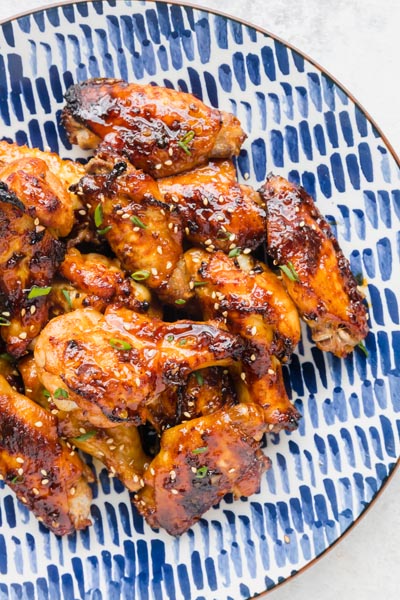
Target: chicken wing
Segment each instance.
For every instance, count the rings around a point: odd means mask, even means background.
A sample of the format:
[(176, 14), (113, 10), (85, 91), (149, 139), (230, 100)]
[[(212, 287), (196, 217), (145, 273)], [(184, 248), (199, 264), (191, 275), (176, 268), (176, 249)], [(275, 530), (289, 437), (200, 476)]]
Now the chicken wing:
[[(53, 284), (50, 296), (51, 309), (54, 314), (59, 314), (80, 308), (91, 307), (103, 313), (110, 304), (124, 306), (134, 311), (146, 313), (150, 316), (162, 317), (161, 308), (157, 305), (148, 288), (128, 277), (121, 269), (118, 261), (97, 253), (82, 254), (76, 248), (72, 248), (67, 251), (64, 260), (59, 267), (59, 274), (67, 281)], [(141, 272), (137, 277), (141, 280), (144, 276)]]
[(158, 183), (161, 191), (164, 195), (165, 201), (176, 207), (182, 219), (182, 223), (188, 240), (194, 244), (204, 246), (209, 252), (218, 249), (228, 252), (236, 247), (244, 249), (256, 249), (265, 239), (265, 212), (259, 194), (249, 186), (241, 185), (237, 182), (235, 168), (230, 159), (212, 162), (182, 174), (160, 179)]
[(48, 317), (48, 294), (54, 274), (64, 255), (64, 244), (56, 239), (42, 226), (37, 226), (32, 218), (27, 214), (24, 206), (13, 192), (9, 192), (5, 184), (0, 181), (0, 316), (1, 334), (9, 353), (18, 358), (26, 353), (31, 341), (37, 336)]
[(69, 188), (83, 176), (85, 171), (82, 165), (72, 161), (62, 160), (57, 154), (8, 143), (0, 140), (0, 180), (5, 182), (23, 203), (29, 215), (34, 219), (38, 219), (38, 224), (46, 227), (57, 237), (64, 237), (70, 233), (74, 223), (74, 211), (85, 210), (78, 198)]
[(71, 533), (76, 529), (82, 529), (90, 524), (89, 513), (92, 494), (87, 482), (93, 480), (92, 473), (76, 453), (72, 451), (58, 438), (55, 417), (26, 397), (18, 393), (0, 375), (0, 472), (2, 479), (13, 489), (17, 496), (50, 530), (59, 535)]
[(237, 497), (250, 495), (258, 491), (262, 474), (269, 466), (269, 462), (260, 448), (260, 440), (265, 430), (262, 410), (254, 404), (245, 405), (240, 404), (226, 410), (222, 409), (213, 414), (197, 418), (167, 430), (162, 434), (160, 451), (147, 468), (144, 475), (145, 487), (134, 496), (134, 504), (147, 521), (151, 527), (164, 527), (171, 535), (180, 535), (195, 523), (210, 508), (219, 502), (226, 493), (231, 492)]
[(311, 329), (312, 338), (320, 349), (331, 352), (340, 357), (344, 357), (350, 352), (364, 339), (368, 332), (366, 307), (357, 286), (357, 282), (328, 224), (304, 189), (291, 183), (279, 176), (270, 176), (259, 192), (266, 202), (267, 220), (267, 250), (276, 265), (282, 268), (282, 278), (289, 294), (295, 303), (302, 317)]
[(60, 409), (74, 410), (80, 408), (83, 418), (100, 427), (109, 427), (120, 422), (130, 421), (137, 425), (145, 421), (142, 412), (148, 402), (170, 385), (182, 385), (191, 371), (207, 366), (218, 365), (227, 366), (240, 357), (243, 349), (241, 341), (234, 336), (210, 324), (187, 321), (168, 323), (121, 308), (107, 310), (104, 316), (93, 309), (82, 309), (54, 318), (43, 330), (35, 345), (35, 359), (38, 366), (40, 379)]
[(229, 157), (239, 153), (240, 147), (246, 137), (237, 118), (231, 114), (208, 107), (193, 95), (158, 86), (129, 83), (116, 79), (99, 79), (85, 81), (71, 86), (65, 95), (66, 103), (62, 115), (62, 122), (72, 143), (76, 143), (83, 148), (96, 148), (100, 145), (109, 147), (130, 161), (133, 165), (155, 177), (162, 177), (185, 171), (205, 162), (211, 157), (218, 158)]
[(143, 486), (142, 478), (145, 466), (149, 463), (150, 459), (143, 450), (139, 433), (136, 427), (128, 422), (107, 429), (95, 427), (88, 421), (83, 419), (79, 410), (65, 411), (58, 409), (48, 392), (39, 380), (38, 369), (33, 355), (25, 357), (19, 361), (18, 367), (24, 382), (26, 396), (39, 404), (56, 417), (58, 435), (67, 442), (72, 449), (77, 448), (101, 461), (112, 475), (117, 476), (130, 491), (135, 491)]
[[(142, 276), (147, 286), (156, 291), (163, 301), (173, 302), (177, 299), (184, 299), (190, 292), (185, 276), (176, 274), (182, 271), (182, 236), (179, 218), (164, 202), (156, 182), (148, 175), (120, 162), (115, 164), (113, 170), (104, 172), (102, 162), (101, 172), (91, 173), (82, 178), (76, 190), (88, 206), (98, 231), (107, 241), (124, 269), (134, 277)], [(91, 170), (97, 169), (96, 163), (92, 163)]]

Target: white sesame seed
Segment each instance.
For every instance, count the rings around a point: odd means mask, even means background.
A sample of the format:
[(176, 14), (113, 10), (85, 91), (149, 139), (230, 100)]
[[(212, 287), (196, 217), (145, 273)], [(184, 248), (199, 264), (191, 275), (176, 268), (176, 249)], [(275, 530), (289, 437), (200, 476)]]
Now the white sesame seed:
[(110, 445), (114, 443), (114, 439), (111, 437), (109, 438), (107, 438), (106, 443), (108, 445)]
[(247, 172), (245, 173), (244, 174), (244, 179), (247, 180), (250, 178), (250, 174)]
[(17, 457), (16, 460), (17, 463), (22, 464), (26, 461), (23, 460), (25, 459), (21, 457)]
[(39, 233), (45, 230), (45, 227), (44, 226), (40, 226), (40, 225), (35, 228), (36, 233)]
[(216, 302), (215, 304), (214, 302), (214, 308), (215, 310), (219, 310), (220, 306), (220, 304)]
[(233, 467), (229, 469), (228, 473), (232, 473), (235, 472), (236, 469)]
[(42, 485), (47, 485), (49, 483), (49, 479), (45, 478), (41, 480)]
[(170, 166), (174, 163), (171, 162), (173, 161), (169, 159), (165, 161), (164, 164), (166, 166)]
[(131, 215), (129, 213), (125, 213), (120, 217), (125, 220), (130, 218)]
[(177, 495), (178, 494), (178, 490), (174, 489), (172, 489), (170, 490), (173, 495)]
[(246, 248), (243, 250), (243, 254), (248, 254), (252, 251), (251, 250), (250, 248)]
[(152, 466), (150, 469), (150, 473), (153, 477), (155, 474), (155, 470)]
[(185, 411), (184, 413), (183, 411), (183, 415), (188, 418), (190, 419), (191, 415), (189, 412)]
[(299, 224), (300, 227), (304, 227), (305, 226), (305, 222), (303, 221), (302, 220)]
[(23, 468), (19, 468), (17, 471), (18, 475), (21, 475), (19, 476), (23, 475), (24, 472)]
[(81, 210), (79, 210), (78, 213), (79, 215), (84, 216), (87, 214), (85, 210), (83, 209)]
[(110, 451), (114, 451), (116, 448), (116, 446), (114, 445), (110, 445), (109, 447)]
[(139, 387), (141, 386), (141, 381), (139, 377), (138, 376), (135, 380), (136, 385)]
[(25, 332), (21, 332), (18, 337), (22, 340), (25, 340), (27, 337), (27, 333)]
[(31, 305), (30, 310), (31, 315), (35, 314), (36, 310), (36, 306), (35, 305)]
[(20, 501), (24, 502), (22, 503), (27, 503), (27, 500), (25, 496), (21, 496), (20, 499)]
[(194, 289), (194, 283), (195, 282), (191, 281), (189, 283), (189, 289), (192, 290)]
[(257, 327), (255, 326), (254, 325), (251, 329), (251, 335), (256, 335), (257, 331)]
[(81, 427), (80, 426), (79, 431), (81, 434), (86, 434), (86, 432), (87, 432), (85, 428)]
[(157, 246), (157, 253), (161, 255), (163, 254), (163, 248), (161, 246)]
[(212, 244), (212, 240), (208, 238), (209, 239), (205, 240), (204, 244), (207, 245), (208, 245)]
[(190, 235), (190, 231), (189, 227), (185, 227), (185, 232), (186, 236), (189, 236)]
[(160, 170), (162, 168), (162, 164), (161, 163), (157, 163), (159, 164), (155, 165), (155, 169), (158, 170)]
[(73, 495), (71, 496), (75, 495), (76, 491), (76, 488), (75, 487), (71, 487), (70, 490), (70, 495)]
[(250, 357), (250, 360), (254, 362), (256, 359), (255, 353), (254, 355), (253, 353)]
[(38, 428), (41, 428), (43, 426), (43, 422), (42, 421), (38, 421), (33, 424)]
[(226, 318), (228, 317), (228, 311), (223, 311), (222, 314), (223, 317)]
[(153, 276), (157, 276), (158, 274), (158, 270), (155, 268), (151, 268), (151, 273)]
[(241, 372), (240, 376), (243, 381), (247, 380), (246, 379), (246, 374), (243, 372)]
[(39, 490), (35, 487), (33, 487), (32, 490), (33, 494), (37, 496), (38, 495), (40, 494)]
[(22, 318), (23, 317), (26, 315), (26, 310), (24, 307), (23, 309), (21, 309), (20, 313)]
[(173, 154), (173, 148), (170, 147), (168, 150), (169, 157), (170, 156), (174, 155)]
[(43, 469), (39, 472), (44, 476), (47, 476), (47, 471)]
[(275, 371), (272, 369), (268, 369), (268, 374), (271, 375), (275, 375)]

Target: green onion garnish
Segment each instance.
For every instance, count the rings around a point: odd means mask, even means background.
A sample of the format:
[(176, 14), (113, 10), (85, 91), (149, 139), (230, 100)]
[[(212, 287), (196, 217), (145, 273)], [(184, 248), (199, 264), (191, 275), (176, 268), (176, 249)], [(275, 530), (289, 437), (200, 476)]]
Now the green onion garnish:
[(208, 449), (208, 447), (199, 447), (193, 450), (192, 451), (193, 454), (201, 454), (207, 451)]
[(42, 392), (43, 396), (46, 396), (44, 397), (49, 398), (51, 395), (49, 391), (45, 389)]
[(9, 326), (11, 325), (11, 321), (6, 318), (5, 317), (0, 315), (0, 326)]
[(98, 229), (97, 231), (98, 235), (104, 235), (113, 228), (112, 227), (111, 224), (103, 229)]
[(279, 267), (286, 276), (292, 281), (298, 282), (299, 281), (299, 277), (296, 271), (292, 262), (288, 261), (287, 265), (280, 265)]
[(194, 287), (199, 287), (206, 286), (208, 282), (202, 281), (194, 281), (193, 284)]
[(52, 289), (51, 286), (45, 287), (33, 286), (30, 291), (27, 297), (29, 299), (33, 299), (39, 297), (48, 295)]
[(139, 217), (135, 216), (132, 216), (130, 219), (136, 226), (141, 228), (143, 229), (147, 229), (147, 225), (144, 224)]
[(109, 341), (110, 345), (115, 349), (120, 350), (131, 350), (132, 348), (131, 344), (123, 340), (116, 338), (111, 338)]
[(239, 247), (235, 247), (237, 248), (234, 248), (229, 252), (228, 257), (232, 258), (240, 255), (241, 253), (241, 249)]
[(202, 386), (204, 383), (204, 379), (202, 375), (199, 371), (195, 371), (194, 374), (195, 377), (197, 381), (198, 385)]
[(95, 436), (97, 432), (95, 430), (91, 430), (77, 437), (75, 437), (72, 439), (76, 442), (83, 442), (88, 440)]
[(146, 279), (150, 276), (150, 272), (146, 270), (140, 270), (131, 274), (131, 278), (132, 278), (136, 281), (142, 281)]
[(70, 293), (68, 290), (64, 289), (63, 288), (62, 292), (66, 300), (69, 307), (72, 308), (72, 302), (71, 298)]
[(166, 340), (169, 342), (173, 342), (174, 340), (174, 335), (170, 334), (166, 336)]
[(187, 155), (191, 155), (191, 151), (189, 147), (190, 142), (192, 141), (195, 136), (195, 132), (191, 130), (191, 131), (187, 132), (180, 140), (178, 140), (177, 144)]
[(205, 466), (201, 466), (203, 467), (199, 467), (196, 472), (196, 477), (199, 478), (204, 478), (208, 473), (208, 468)]
[(368, 351), (365, 346), (361, 341), (357, 346), (364, 354), (367, 358), (369, 356)]
[(57, 388), (54, 392), (53, 396), (57, 399), (62, 398), (68, 398), (69, 396), (68, 392), (65, 389), (61, 388)]
[(176, 301), (175, 299), (175, 304), (180, 305), (184, 305), (186, 302), (186, 300), (182, 299), (177, 299)]
[(94, 214), (94, 220), (96, 228), (99, 228), (103, 221), (103, 214), (102, 205), (99, 203), (96, 207)]
[(0, 355), (0, 359), (5, 360), (8, 362), (13, 362), (14, 360), (12, 356), (10, 354), (6, 353), (1, 353)]

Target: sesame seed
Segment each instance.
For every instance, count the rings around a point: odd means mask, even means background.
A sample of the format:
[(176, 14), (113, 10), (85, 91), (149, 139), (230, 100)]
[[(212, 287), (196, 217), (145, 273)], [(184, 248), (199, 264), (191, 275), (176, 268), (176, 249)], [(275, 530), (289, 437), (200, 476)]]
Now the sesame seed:
[(153, 477), (155, 474), (155, 470), (152, 466), (150, 469), (150, 473)]
[(18, 475), (21, 475), (19, 476), (23, 475), (24, 472), (23, 468), (19, 468), (17, 471)]
[(160, 212), (164, 217), (166, 214), (164, 209), (161, 209)]
[(86, 211), (83, 209), (81, 210), (79, 210), (78, 213), (79, 215), (84, 216), (86, 215)]
[(45, 227), (44, 226), (40, 226), (40, 225), (35, 228), (36, 233), (39, 233), (45, 230)]
[(228, 311), (223, 311), (222, 314), (223, 317), (226, 318), (228, 317)]
[(273, 424), (269, 424), (268, 427), (268, 428), (271, 432), (274, 428), (276, 426)]
[(173, 154), (173, 148), (170, 147), (168, 150), (169, 157), (170, 156), (174, 155)]
[(272, 369), (268, 369), (268, 374), (271, 375), (275, 375), (275, 371)]
[(224, 221), (225, 217), (224, 216), (219, 214), (220, 215), (216, 215), (215, 219), (220, 222), (223, 221)]
[(195, 402), (194, 404), (194, 401), (189, 401), (188, 400), (187, 405), (190, 407), (194, 406)]
[(305, 226), (305, 222), (303, 221), (302, 220), (299, 224), (300, 227), (304, 227)]
[(175, 489), (172, 489), (170, 490), (172, 494), (177, 495), (178, 493), (179, 492)]
[(205, 240), (204, 244), (207, 245), (207, 246), (212, 244), (212, 240), (208, 238), (209, 239)]
[(219, 310), (220, 306), (221, 305), (217, 302), (215, 303), (214, 304), (214, 308), (215, 310)]
[(136, 227), (133, 227), (133, 231), (135, 232), (139, 232), (140, 228), (138, 226), (134, 226)]
[(6, 311), (3, 311), (1, 314), (6, 317), (10, 317), (11, 315), (10, 316), (10, 312)]
[(244, 174), (244, 179), (247, 180), (250, 178), (250, 174), (247, 172), (245, 173)]
[(43, 469), (39, 472), (44, 476), (47, 476), (47, 471)]
[(173, 470), (171, 470), (169, 474), (170, 475), (170, 479), (173, 480), (177, 479), (176, 478), (176, 472)]
[(155, 268), (151, 268), (151, 273), (153, 276), (157, 276), (158, 274), (158, 270)]
[(76, 488), (75, 487), (71, 487), (70, 490), (70, 495), (73, 495), (71, 496), (75, 495), (76, 491)]
[(109, 438), (107, 438), (106, 443), (108, 445), (112, 444), (114, 443), (114, 439), (111, 437)]
[(145, 486), (144, 485), (144, 480), (142, 479), (140, 479), (140, 483), (139, 481), (141, 487)]
[(35, 314), (36, 310), (36, 306), (35, 305), (31, 305), (30, 310), (31, 315)]
[(70, 456), (74, 456), (75, 454), (76, 453), (72, 450), (70, 453)]
[(246, 248), (243, 250), (243, 254), (248, 254), (252, 251), (251, 250), (250, 248)]
[(21, 457), (17, 457), (16, 460), (17, 463), (22, 464), (24, 463), (24, 459)]
[(18, 337), (22, 340), (25, 340), (27, 337), (27, 333), (25, 332), (21, 332)]
[(211, 298), (214, 299), (216, 298), (216, 293), (214, 290), (211, 295)]
[(32, 490), (33, 494), (37, 496), (38, 495), (40, 494), (39, 490), (35, 487), (33, 487)]
[(246, 379), (246, 374), (243, 372), (241, 372), (240, 377), (244, 382)]
[(57, 415), (59, 412), (59, 410), (57, 409), (52, 409), (51, 412), (52, 415)]
[(179, 198), (175, 195), (172, 195), (171, 198), (174, 203), (178, 203), (179, 202)]
[(183, 411), (183, 415), (188, 418), (190, 419), (191, 415), (189, 412), (185, 411), (184, 413)]
[(188, 237), (190, 235), (190, 231), (189, 227), (185, 227), (185, 233)]
[(189, 283), (189, 289), (192, 290), (194, 289), (194, 283), (195, 282), (191, 281)]
[(125, 220), (129, 219), (131, 215), (128, 213), (124, 213), (121, 218)]
[(81, 434), (86, 434), (86, 432), (87, 432), (85, 428), (81, 427), (80, 426), (79, 431)]
[(174, 163), (171, 162), (173, 161), (169, 159), (165, 161), (164, 164), (166, 166), (170, 166)]
[(175, 225), (173, 229), (174, 233), (178, 233), (179, 230), (177, 225)]
[(47, 485), (49, 483), (49, 479), (45, 478), (41, 480), (42, 485)]
[(22, 318), (23, 317), (24, 317), (26, 313), (26, 309), (24, 307), (23, 309), (21, 309), (20, 313)]
[(27, 500), (25, 496), (22, 496), (19, 498), (23, 503), (27, 503)]
[(209, 202), (207, 198), (203, 198), (203, 204), (204, 206), (208, 206)]
[(255, 326), (254, 325), (251, 329), (251, 335), (256, 335), (257, 331), (257, 327)]
[(133, 477), (133, 482), (137, 483), (139, 480), (138, 474), (137, 476), (136, 473)]
[(141, 381), (139, 377), (138, 376), (135, 380), (136, 385), (139, 387), (141, 386)]
[(255, 353), (254, 355), (253, 353), (250, 357), (250, 360), (254, 362), (256, 359)]
[(171, 229), (173, 228), (173, 224), (171, 221), (168, 225), (168, 229), (172, 230)]
[(157, 253), (161, 255), (163, 254), (163, 248), (161, 246), (157, 246)]
[(110, 445), (109, 448), (112, 452), (113, 451), (116, 449), (116, 446), (114, 445)]
[(223, 195), (220, 195), (218, 199), (219, 203), (222, 203), (220, 204), (224, 203), (225, 199)]
[(236, 469), (233, 467), (230, 469), (229, 469), (228, 473), (231, 473), (235, 472)]
[(197, 471), (196, 467), (192, 466), (191, 469), (191, 470), (193, 473), (197, 473)]
[(35, 426), (39, 428), (41, 428), (43, 426), (43, 422), (42, 421), (38, 421), (34, 423)]
[(41, 223), (40, 222), (38, 218), (35, 218), (34, 221), (34, 225), (37, 226)]
[(161, 163), (157, 163), (159, 164), (155, 165), (155, 169), (158, 170), (160, 170), (162, 168), (162, 164)]

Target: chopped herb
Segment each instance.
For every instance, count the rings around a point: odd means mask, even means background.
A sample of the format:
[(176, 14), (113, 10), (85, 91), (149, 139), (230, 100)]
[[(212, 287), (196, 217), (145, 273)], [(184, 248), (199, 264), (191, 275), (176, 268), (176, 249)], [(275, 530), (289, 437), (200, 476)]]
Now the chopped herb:
[(30, 291), (27, 297), (29, 299), (33, 299), (39, 297), (48, 295), (52, 289), (51, 286), (45, 287), (33, 286)]
[(180, 305), (184, 305), (186, 302), (186, 300), (182, 299), (177, 299), (176, 301), (175, 299), (175, 304)]
[(54, 393), (54, 398), (58, 399), (61, 398), (68, 398), (69, 396), (68, 392), (62, 388), (57, 388)]
[(208, 447), (199, 447), (193, 450), (192, 451), (193, 454), (201, 454), (207, 451), (208, 449)]
[(202, 386), (204, 383), (204, 379), (202, 375), (199, 371), (195, 371), (194, 374), (195, 377), (197, 381), (198, 385)]
[(194, 287), (199, 287), (206, 286), (208, 282), (202, 281), (194, 281), (193, 284)]
[(125, 341), (117, 338), (111, 338), (109, 341), (110, 345), (115, 349), (122, 350), (130, 350), (132, 349), (132, 345)]
[(179, 347), (180, 346), (186, 345), (187, 341), (187, 339), (186, 338), (182, 338), (178, 343), (179, 343)]
[(132, 216), (130, 220), (137, 226), (143, 229), (147, 229), (147, 225), (144, 224), (139, 217), (135, 216)]
[(77, 437), (75, 437), (73, 438), (75, 442), (83, 442), (88, 440), (95, 436), (97, 432), (95, 430), (91, 430)]
[(207, 466), (201, 466), (203, 467), (199, 467), (196, 472), (196, 477), (198, 478), (202, 478), (206, 477), (208, 473), (208, 469)]
[(7, 326), (11, 325), (11, 321), (4, 317), (0, 315), (0, 326)]
[(361, 341), (357, 346), (364, 354), (367, 358), (369, 356), (368, 351), (365, 346)]
[(49, 391), (45, 389), (42, 392), (43, 396), (46, 396), (44, 397), (49, 398), (51, 395)]
[(98, 229), (97, 231), (98, 235), (103, 235), (105, 234), (112, 229), (112, 228), (111, 224), (103, 229)]
[(292, 281), (298, 282), (299, 281), (299, 277), (296, 271), (292, 262), (288, 261), (287, 265), (280, 265), (279, 267), (286, 276)]
[(150, 272), (146, 270), (140, 270), (131, 274), (131, 277), (136, 281), (142, 281), (146, 279), (150, 276)]
[(13, 362), (14, 360), (12, 356), (10, 354), (6, 353), (1, 353), (0, 355), (0, 359), (5, 360), (9, 362)]
[(70, 293), (68, 290), (64, 289), (63, 288), (62, 292), (66, 300), (69, 307), (72, 308), (72, 302), (71, 298)]
[(228, 257), (232, 258), (235, 257), (239, 256), (241, 253), (241, 249), (239, 247), (235, 247), (237, 248), (234, 248), (229, 252)]
[(177, 142), (177, 143), (180, 148), (188, 155), (192, 154), (191, 153), (191, 149), (190, 151), (189, 145), (192, 141), (195, 136), (195, 132), (192, 130), (188, 132)]
[(174, 340), (174, 335), (170, 334), (166, 336), (166, 340), (169, 342), (173, 342)]
[(94, 214), (94, 220), (96, 228), (99, 228), (103, 221), (103, 214), (102, 205), (99, 203), (96, 207)]
[(24, 477), (20, 475), (15, 475), (10, 481), (11, 484), (15, 484), (22, 483), (24, 481)]

